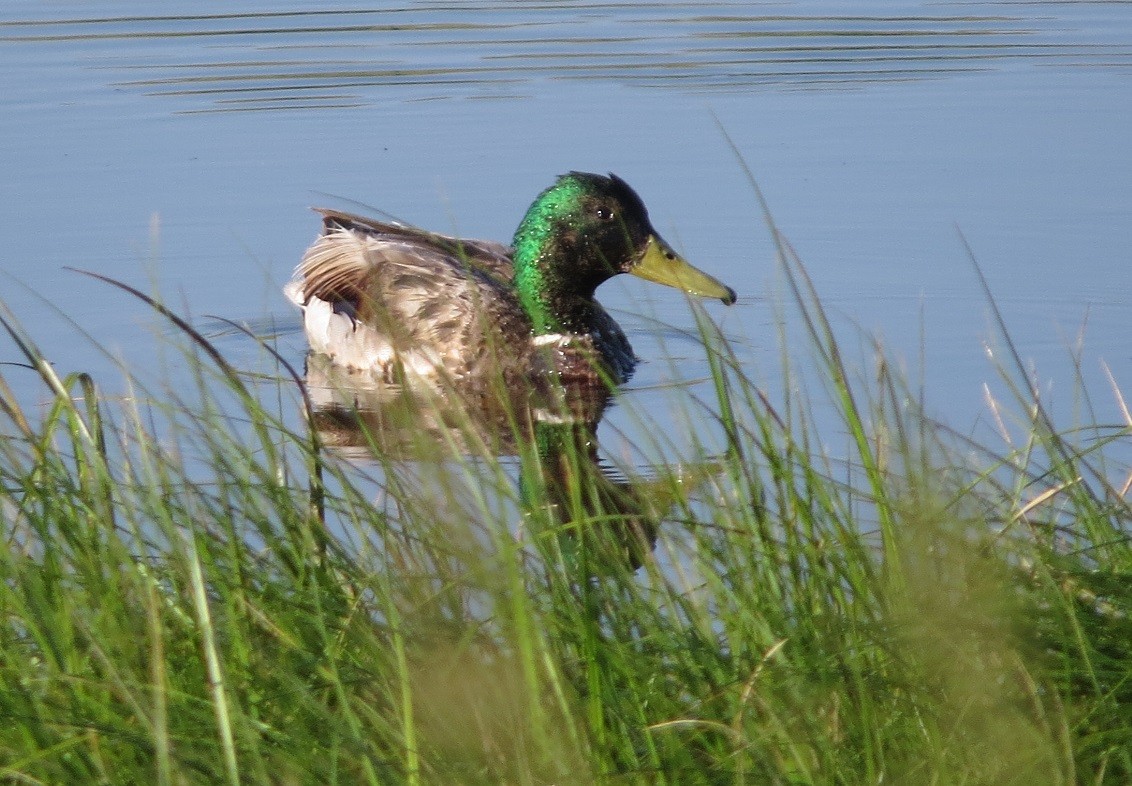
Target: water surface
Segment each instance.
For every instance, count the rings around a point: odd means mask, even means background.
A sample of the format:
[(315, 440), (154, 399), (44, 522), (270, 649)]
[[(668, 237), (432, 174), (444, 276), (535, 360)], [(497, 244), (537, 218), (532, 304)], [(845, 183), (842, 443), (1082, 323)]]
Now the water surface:
[[(396, 7), (229, 4), (223, 13), (201, 14), (198, 4), (62, 3), (11, 2), (0, 13), (0, 121), (4, 256), (1, 294), (60, 367), (113, 379), (112, 363), (76, 337), (72, 321), (131, 363), (153, 366), (158, 322), (143, 306), (64, 267), (82, 267), (156, 291), (194, 318), (213, 313), (264, 329), (279, 325), (283, 351), (298, 363), (304, 347), (297, 319), (278, 292), (319, 225), (308, 205), (373, 206), (432, 229), (506, 240), (534, 194), (565, 170), (615, 171), (641, 192), (660, 231), (693, 261), (728, 282), (742, 296), (734, 308), (707, 307), (757, 375), (776, 381), (782, 289), (769, 234), (726, 131), (760, 182), (778, 224), (801, 256), (853, 347), (855, 325), (876, 334), (924, 380), (930, 409), (962, 429), (982, 418), (984, 382), (995, 376), (983, 347), (998, 344), (959, 231), (980, 261), (1021, 349), (1054, 399), (1070, 407), (1074, 365), (1067, 349), (1087, 323), (1082, 372), (1099, 384), (1102, 359), (1125, 385), (1132, 385), (1123, 327), (1130, 299), (1123, 282), (1132, 243), (1132, 161), (1126, 139), (1132, 123), (1132, 18), (1125, 3), (880, 3), (844, 4), (419, 2)], [(633, 380), (630, 393), (660, 411), (669, 405), (657, 390), (676, 377), (705, 376), (701, 352), (683, 335), (694, 323), (682, 295), (637, 281), (616, 281), (600, 291), (647, 362)], [(602, 439), (612, 453), (637, 439), (615, 406)], [(246, 340), (234, 334), (219, 341), (237, 362), (255, 357)], [(30, 397), (41, 395), (31, 375), (7, 374)], [(14, 348), (0, 341), (0, 360), (17, 360)], [(673, 432), (699, 428), (674, 416)], [(1099, 417), (1115, 419), (1117, 411), (1105, 401)]]

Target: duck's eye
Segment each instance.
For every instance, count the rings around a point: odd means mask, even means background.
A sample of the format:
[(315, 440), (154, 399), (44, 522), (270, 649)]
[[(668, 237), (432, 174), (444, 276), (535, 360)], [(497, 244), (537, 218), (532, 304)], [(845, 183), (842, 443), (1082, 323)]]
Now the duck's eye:
[(613, 212), (609, 207), (601, 206), (596, 209), (595, 213), (598, 219), (604, 221), (610, 221), (614, 216)]

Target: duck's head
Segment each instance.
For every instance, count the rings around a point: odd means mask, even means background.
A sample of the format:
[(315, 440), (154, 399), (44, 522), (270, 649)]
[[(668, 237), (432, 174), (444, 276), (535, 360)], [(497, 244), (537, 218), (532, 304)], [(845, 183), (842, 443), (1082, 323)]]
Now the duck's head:
[(720, 299), (728, 305), (736, 301), (735, 291), (691, 265), (672, 249), (652, 226), (643, 201), (627, 183), (615, 175), (606, 176), (571, 171), (539, 195), (528, 210), (514, 237), (515, 283), (520, 298), (539, 331), (561, 329), (558, 318), (571, 300), (589, 301), (600, 284), (617, 274), (628, 273), (700, 296)]

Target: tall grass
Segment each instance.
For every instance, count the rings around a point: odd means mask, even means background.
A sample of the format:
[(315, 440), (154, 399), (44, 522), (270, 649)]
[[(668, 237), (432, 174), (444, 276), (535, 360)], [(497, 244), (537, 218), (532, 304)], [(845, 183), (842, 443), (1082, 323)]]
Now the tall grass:
[[(197, 385), (148, 389), (126, 370), (131, 395), (111, 398), (83, 373), (61, 376), (10, 313), (2, 320), (24, 362), (36, 369), (50, 403), (40, 414), (24, 411), (0, 376), (0, 503), (5, 529), (0, 564), (0, 778), (19, 783), (780, 783), (1126, 783), (1132, 779), (1132, 555), (1126, 472), (1108, 452), (1128, 427), (1058, 428), (1019, 368), (1002, 368), (1015, 400), (993, 402), (998, 418), (1016, 417), (1011, 442), (975, 445), (922, 415), (920, 400), (876, 346), (874, 368), (849, 364), (800, 265), (782, 243), (790, 308), (796, 309), (825, 385), (799, 388), (793, 360), (784, 354), (782, 391), (761, 386), (703, 314), (696, 312), (713, 383), (711, 400), (687, 398), (687, 418), (725, 435), (722, 455), (702, 444), (683, 466), (663, 466), (627, 485), (594, 470), (587, 440), (561, 439), (552, 457), (568, 468), (565, 485), (547, 492), (547, 449), (522, 448), (519, 472), (469, 438), (450, 444), (444, 461), (407, 463), (380, 449), (368, 464), (345, 461), (293, 418), (307, 406), (285, 367), (277, 384), (251, 379), (231, 367), (211, 343), (184, 322), (181, 349)], [(606, 548), (600, 534), (625, 523), (662, 520), (655, 549)], [(834, 452), (811, 413), (832, 406), (847, 450)]]

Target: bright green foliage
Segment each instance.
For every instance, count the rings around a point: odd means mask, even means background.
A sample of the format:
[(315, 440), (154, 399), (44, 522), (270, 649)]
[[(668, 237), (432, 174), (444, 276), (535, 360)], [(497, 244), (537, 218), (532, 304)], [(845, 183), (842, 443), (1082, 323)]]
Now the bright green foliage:
[[(554, 496), (568, 516), (548, 516), (538, 489), (520, 488), (512, 464), (489, 455), (464, 459), (475, 439), (442, 450), (447, 460), (404, 462), (383, 454), (357, 465), (325, 451), (291, 414), (300, 408), (291, 380), (254, 390), (197, 333), (187, 333), (199, 389), (146, 391), (138, 379), (129, 398), (110, 401), (84, 376), (60, 379), (9, 316), (3, 322), (46, 384), (52, 406), (33, 418), (0, 383), (0, 519), (0, 779), (31, 783), (424, 783), (497, 784), (1126, 783), (1132, 780), (1132, 515), (1123, 495), (1125, 473), (1105, 453), (1123, 429), (1059, 432), (1019, 389), (1025, 436), (1004, 452), (964, 443), (918, 414), (912, 394), (880, 363), (870, 381), (856, 383), (798, 266), (785, 267), (826, 386), (819, 406), (836, 411), (847, 456), (825, 449), (791, 364), (784, 393), (759, 387), (699, 313), (716, 396), (687, 402), (689, 423), (709, 423), (726, 451), (708, 447), (636, 484), (664, 515), (656, 549), (637, 570), (603, 535), (620, 514), (623, 487), (580, 469)], [(529, 449), (523, 463), (546, 459)]]

